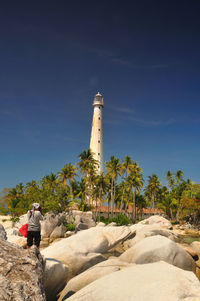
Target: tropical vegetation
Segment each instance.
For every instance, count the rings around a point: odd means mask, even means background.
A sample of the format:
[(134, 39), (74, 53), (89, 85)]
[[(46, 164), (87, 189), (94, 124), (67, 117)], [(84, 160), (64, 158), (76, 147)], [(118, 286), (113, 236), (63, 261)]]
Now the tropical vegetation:
[[(137, 162), (133, 160), (129, 155), (122, 160), (112, 155), (109, 161), (105, 162), (105, 172), (100, 174), (96, 167), (98, 163), (94, 158), (90, 148), (79, 154), (77, 164), (66, 163), (57, 173), (50, 173), (37, 181), (33, 180), (25, 184), (21, 183), (17, 184), (16, 187), (6, 188), (0, 193), (0, 214), (10, 214), (13, 222), (22, 214), (26, 213), (33, 202), (39, 202), (43, 208), (44, 213), (53, 210), (58, 212), (71, 210), (75, 208), (83, 211), (92, 210), (97, 220), (101, 220), (99, 207), (106, 206), (107, 217), (110, 221), (114, 221), (118, 224), (132, 222), (142, 218), (146, 207), (154, 213), (156, 209), (169, 218), (176, 221), (187, 218), (192, 215), (197, 219), (200, 214), (200, 184), (193, 184), (190, 179), (185, 179), (183, 171), (179, 170), (175, 172), (167, 171), (164, 179), (166, 184), (162, 184), (161, 179), (155, 174), (150, 175), (145, 182), (142, 169)], [(118, 211), (118, 216), (114, 213)]]

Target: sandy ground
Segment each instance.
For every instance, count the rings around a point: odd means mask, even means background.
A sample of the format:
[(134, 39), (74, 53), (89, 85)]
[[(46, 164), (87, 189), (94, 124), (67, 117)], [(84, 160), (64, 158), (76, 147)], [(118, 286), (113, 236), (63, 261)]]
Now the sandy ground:
[(0, 224), (2, 224), (5, 229), (11, 228), (12, 226), (12, 222), (10, 220), (10, 216), (7, 215), (7, 216), (0, 215)]

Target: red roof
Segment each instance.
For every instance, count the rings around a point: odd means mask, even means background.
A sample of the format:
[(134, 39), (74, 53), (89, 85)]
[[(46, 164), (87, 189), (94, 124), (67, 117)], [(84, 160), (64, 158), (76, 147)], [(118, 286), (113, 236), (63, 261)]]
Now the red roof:
[[(145, 214), (156, 214), (163, 213), (163, 211), (156, 208), (142, 208), (142, 211), (140, 208), (138, 211), (136, 207), (136, 211), (141, 212), (141, 211)], [(97, 211), (103, 213), (104, 213), (108, 212), (108, 208), (110, 213), (112, 211), (111, 207), (105, 206), (99, 206), (98, 208), (97, 206)], [(114, 213), (120, 213), (120, 210), (118, 207), (114, 207), (113, 210)], [(128, 210), (127, 211), (128, 213), (132, 213), (132, 206), (128, 206)], [(121, 211), (123, 213), (126, 211), (122, 210)], [(96, 211), (95, 207), (93, 210), (94, 211)]]

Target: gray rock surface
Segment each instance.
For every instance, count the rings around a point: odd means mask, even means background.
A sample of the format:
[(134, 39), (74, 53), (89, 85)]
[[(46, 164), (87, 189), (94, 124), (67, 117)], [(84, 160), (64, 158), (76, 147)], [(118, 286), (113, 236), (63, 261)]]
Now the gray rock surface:
[(118, 243), (123, 240), (127, 238), (131, 233), (128, 227), (124, 226), (120, 227), (93, 227), (87, 230), (81, 231), (74, 235), (70, 237), (59, 240), (61, 241), (56, 242), (40, 252), (47, 258), (53, 258), (58, 260), (65, 264), (69, 269), (69, 279), (78, 274), (82, 272), (88, 268), (106, 259), (104, 257), (102, 254), (106, 252)]
[(50, 235), (50, 239), (52, 240), (58, 238), (63, 238), (65, 234), (66, 230), (66, 228), (62, 223), (60, 226), (56, 226)]
[[(140, 241), (146, 237), (154, 236), (159, 235), (166, 237), (170, 239), (175, 242), (178, 242), (179, 240), (178, 236), (170, 230), (162, 228), (159, 224), (156, 224), (146, 225), (137, 224), (135, 225), (136, 233), (135, 237), (125, 242), (125, 243), (127, 246), (127, 248), (129, 248), (133, 246)], [(133, 229), (132, 225), (130, 228)]]
[(73, 209), (72, 214), (74, 218), (74, 222), (75, 226), (76, 226), (81, 223), (85, 224), (89, 227), (87, 228), (95, 227), (96, 225), (95, 221), (94, 220), (92, 212), (88, 211), (89, 212), (77, 211), (79, 210), (74, 210)]
[(196, 276), (191, 272), (183, 270), (165, 262), (157, 262), (153, 263), (140, 265), (134, 265), (132, 266), (105, 276), (91, 283), (79, 291), (68, 299), (70, 301), (200, 301), (200, 283)]
[(67, 279), (68, 275), (68, 268), (63, 264), (59, 261), (54, 259), (46, 259), (45, 269), (44, 276), (44, 286), (47, 298), (48, 301), (52, 301), (57, 300), (57, 294), (63, 289), (66, 284)]
[(75, 229), (76, 233), (78, 231), (84, 230), (87, 230), (88, 229), (88, 225), (84, 223), (78, 223)]
[(59, 226), (64, 223), (66, 218), (66, 214), (65, 212), (61, 213), (58, 214), (53, 212), (49, 212), (44, 217), (44, 219), (41, 223), (41, 234), (43, 238), (51, 237), (50, 236), (51, 234), (56, 227)]
[(23, 301), (27, 300), (34, 301), (41, 301), (46, 300), (45, 294), (43, 286), (43, 261), (41, 256), (37, 248), (32, 248), (28, 250), (25, 250), (11, 243), (4, 240), (0, 240), (0, 300), (8, 300)]
[(59, 298), (58, 301), (60, 301), (64, 300), (69, 296), (75, 293), (92, 282), (106, 275), (120, 270), (130, 265), (116, 258), (111, 258), (94, 266), (84, 272), (73, 278), (68, 282), (66, 286), (61, 293)]
[(169, 229), (173, 229), (171, 222), (163, 217), (158, 215), (153, 215), (148, 218), (143, 220), (136, 225), (142, 224), (140, 225), (149, 225), (156, 224), (160, 226), (162, 228)]
[(5, 230), (2, 224), (0, 224), (0, 239), (7, 240), (7, 235)]
[(122, 254), (119, 258), (124, 261), (130, 263), (142, 264), (155, 262), (160, 261), (165, 261), (173, 265), (183, 269), (195, 272), (196, 270), (196, 266), (195, 262), (189, 254), (182, 248), (178, 244), (163, 236), (158, 235), (154, 236), (145, 238), (139, 242)]

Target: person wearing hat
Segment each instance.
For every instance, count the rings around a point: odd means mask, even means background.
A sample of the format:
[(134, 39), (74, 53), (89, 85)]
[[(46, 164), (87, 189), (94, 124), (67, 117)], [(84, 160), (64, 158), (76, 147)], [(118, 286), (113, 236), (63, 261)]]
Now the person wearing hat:
[(41, 229), (40, 220), (43, 220), (43, 217), (41, 213), (41, 208), (39, 203), (33, 203), (33, 207), (31, 211), (30, 209), (27, 214), (28, 220), (28, 227), (27, 244), (27, 248), (30, 248), (33, 244), (33, 243), (39, 248), (40, 243), (41, 239)]

